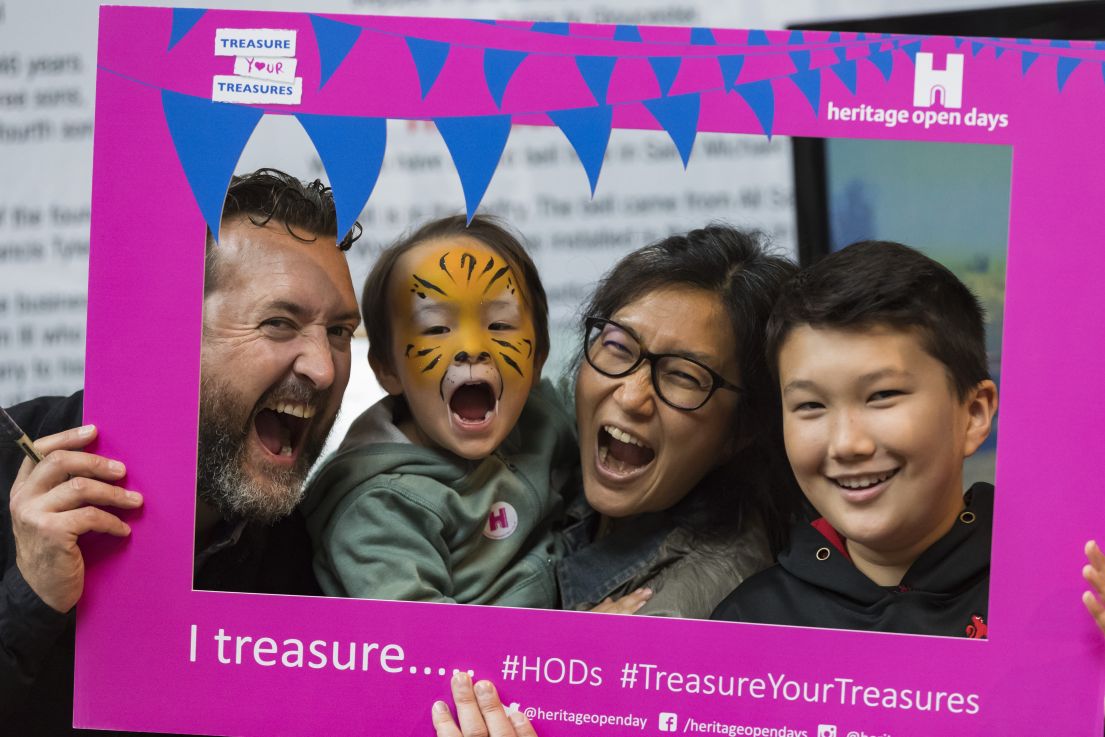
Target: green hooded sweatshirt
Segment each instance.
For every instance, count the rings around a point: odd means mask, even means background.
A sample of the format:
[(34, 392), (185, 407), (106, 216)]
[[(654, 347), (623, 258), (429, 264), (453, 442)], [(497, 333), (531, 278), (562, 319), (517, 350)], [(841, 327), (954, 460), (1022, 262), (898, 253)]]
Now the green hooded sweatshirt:
[(338, 451), (327, 459), (310, 482), (302, 508), (314, 546), (314, 570), (326, 595), (376, 599), (481, 604), (554, 609), (558, 604), (554, 567), (564, 547), (553, 530), (561, 523), (564, 495), (578, 488), (578, 448), (573, 424), (551, 384), (544, 382), (530, 394), (516, 427), (491, 457), (469, 461), (446, 451), (413, 445), (392, 422), (398, 398), (387, 397), (363, 413), (353, 424)]

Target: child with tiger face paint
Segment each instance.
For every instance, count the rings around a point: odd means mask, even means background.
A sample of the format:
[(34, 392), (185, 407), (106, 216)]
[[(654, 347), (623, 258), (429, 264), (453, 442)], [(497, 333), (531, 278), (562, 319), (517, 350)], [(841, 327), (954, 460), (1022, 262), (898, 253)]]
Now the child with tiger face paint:
[(486, 457), (502, 443), (517, 421), (545, 357), (536, 355), (532, 309), (509, 261), (495, 249), (469, 236), (430, 240), (407, 250), (395, 263), (389, 285), (392, 331), (390, 366), (373, 361), (373, 369), (387, 393), (404, 396), (411, 413), (399, 426), (415, 443), (439, 447), (469, 460)]
[(577, 446), (572, 420), (550, 384), (538, 380), (549, 346), (546, 297), (533, 263), (516, 238), (495, 220), (479, 215), (469, 224), (460, 216), (430, 222), (382, 252), (365, 283), (361, 306), (369, 339), (369, 362), (380, 384), (390, 394), (356, 419), (337, 453), (322, 466), (309, 486), (303, 508), (315, 546), (315, 571), (324, 593), (336, 596), (553, 608), (558, 602), (554, 566), (562, 551), (552, 526), (561, 516), (562, 492), (578, 484)]

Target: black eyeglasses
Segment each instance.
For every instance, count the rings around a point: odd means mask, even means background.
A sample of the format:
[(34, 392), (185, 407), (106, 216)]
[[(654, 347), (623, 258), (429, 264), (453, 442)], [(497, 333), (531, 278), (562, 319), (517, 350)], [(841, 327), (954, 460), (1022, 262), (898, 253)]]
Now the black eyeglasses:
[(715, 371), (696, 360), (677, 354), (656, 354), (645, 350), (636, 335), (629, 329), (612, 321), (596, 317), (587, 317), (585, 323), (584, 354), (589, 365), (601, 374), (613, 378), (619, 378), (631, 374), (646, 360), (650, 362), (652, 384), (658, 397), (668, 405), (680, 410), (695, 410), (703, 406), (718, 388), (739, 392), (743, 389), (728, 381)]

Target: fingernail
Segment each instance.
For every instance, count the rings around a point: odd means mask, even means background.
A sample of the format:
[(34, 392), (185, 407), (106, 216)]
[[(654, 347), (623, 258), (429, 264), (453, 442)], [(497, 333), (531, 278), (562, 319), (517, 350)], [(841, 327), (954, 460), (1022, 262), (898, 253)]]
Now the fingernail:
[(136, 504), (141, 503), (143, 499), (142, 495), (137, 492), (126, 490), (126, 496), (127, 500), (131, 502)]
[(654, 593), (652, 589), (647, 587), (642, 589), (641, 588), (642, 595), (646, 597), (651, 597)]
[(489, 681), (483, 680), (475, 684), (475, 694), (482, 699), (490, 698), (494, 693), (494, 687)]
[(95, 430), (95, 425), (90, 424), (79, 427), (77, 430), (78, 437), (85, 438), (89, 437), (94, 434)]
[(454, 684), (459, 685), (464, 685), (469, 681), (469, 677), (466, 671), (459, 671), (454, 674), (452, 680)]
[(439, 700), (434, 702), (433, 707), (432, 705), (433, 712), (441, 714), (448, 713), (449, 709), (448, 705), (443, 700)]
[(510, 720), (514, 726), (521, 726), (525, 724), (526, 720), (526, 715), (520, 710), (512, 712), (509, 716)]
[(108, 467), (111, 472), (118, 474), (122, 474), (125, 470), (125, 466), (120, 462), (112, 460), (108, 462)]

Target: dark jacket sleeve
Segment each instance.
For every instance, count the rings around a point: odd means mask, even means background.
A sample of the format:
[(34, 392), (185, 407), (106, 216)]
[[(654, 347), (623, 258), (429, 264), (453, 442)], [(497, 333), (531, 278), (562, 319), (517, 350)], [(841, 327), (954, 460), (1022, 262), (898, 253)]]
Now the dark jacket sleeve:
[[(59, 661), (53, 655), (59, 641), (68, 631), (72, 614), (60, 614), (43, 602), (24, 580), (15, 563), (15, 547), (9, 503), (10, 491), (24, 456), (14, 444), (0, 444), (0, 495), (4, 501), (0, 513), (0, 567), (3, 573), (0, 583), (0, 716), (6, 716), (26, 701), (32, 686), (48, 665)], [(32, 439), (55, 433), (81, 424), (83, 396), (79, 393), (68, 398), (38, 398), (7, 410)]]

